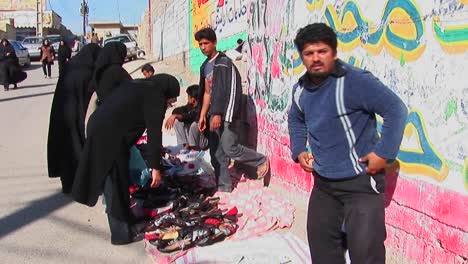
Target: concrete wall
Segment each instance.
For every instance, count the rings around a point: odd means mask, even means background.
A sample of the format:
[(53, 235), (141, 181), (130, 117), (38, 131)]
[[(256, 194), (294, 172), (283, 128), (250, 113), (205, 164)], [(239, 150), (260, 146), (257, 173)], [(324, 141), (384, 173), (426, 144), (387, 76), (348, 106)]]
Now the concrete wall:
[(14, 40), (16, 37), (16, 31), (14, 25), (14, 20), (12, 19), (7, 19), (5, 20), (0, 20), (0, 37), (1, 39), (5, 38)]
[[(411, 110), (397, 162), (387, 169), (387, 222), (388, 234), (387, 245), (390, 253), (397, 256), (401, 262), (432, 263), (468, 263), (468, 139), (468, 87), (463, 77), (468, 73), (468, 1), (464, 0), (383, 0), (376, 1), (354, 0), (350, 1), (310, 0), (176, 0), (177, 6), (186, 4), (188, 16), (187, 43), (174, 44), (173, 39), (184, 40), (181, 27), (176, 31), (165, 31), (165, 37), (157, 39), (154, 33), (154, 47), (173, 45), (174, 50), (163, 54), (162, 58), (177, 56), (188, 63), (187, 71), (195, 77), (204, 58), (198, 49), (192, 34), (199, 28), (210, 26), (215, 29), (219, 37), (218, 50), (226, 50), (234, 47), (238, 38), (247, 39), (249, 47), (247, 69), (248, 93), (256, 103), (250, 110), (257, 116), (259, 150), (270, 155), (275, 180), (294, 190), (311, 191), (313, 180), (291, 161), (286, 120), (292, 86), (304, 71), (300, 58), (293, 45), (293, 40), (298, 29), (311, 22), (323, 21), (336, 29), (339, 39), (339, 57), (345, 61), (371, 71), (400, 96)], [(166, 22), (172, 20), (166, 15)], [(188, 50), (188, 57), (182, 55)], [(175, 12), (169, 9), (167, 14)]]

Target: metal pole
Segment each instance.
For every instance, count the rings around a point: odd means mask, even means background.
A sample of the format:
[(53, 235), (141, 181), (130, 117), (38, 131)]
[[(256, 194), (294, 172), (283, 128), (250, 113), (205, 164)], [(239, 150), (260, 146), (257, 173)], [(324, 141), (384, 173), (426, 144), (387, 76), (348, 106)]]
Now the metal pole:
[(83, 10), (83, 37), (87, 36), (86, 35), (86, 2), (87, 1), (83, 0), (82, 6)]
[(80, 12), (83, 17), (83, 39), (86, 35), (86, 30), (87, 18), (89, 11), (88, 6), (86, 0), (83, 0), (81, 4)]

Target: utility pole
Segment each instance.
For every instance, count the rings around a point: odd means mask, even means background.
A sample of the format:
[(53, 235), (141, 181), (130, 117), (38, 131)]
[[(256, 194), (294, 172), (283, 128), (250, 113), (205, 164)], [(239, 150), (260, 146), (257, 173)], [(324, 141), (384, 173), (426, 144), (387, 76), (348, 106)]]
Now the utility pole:
[(89, 13), (89, 9), (86, 0), (83, 0), (81, 5), (80, 12), (83, 17), (83, 38), (87, 37), (86, 36), (86, 30), (87, 18)]
[(36, 5), (36, 36), (42, 36), (43, 34), (43, 6), (42, 1), (44, 0), (37, 0)]

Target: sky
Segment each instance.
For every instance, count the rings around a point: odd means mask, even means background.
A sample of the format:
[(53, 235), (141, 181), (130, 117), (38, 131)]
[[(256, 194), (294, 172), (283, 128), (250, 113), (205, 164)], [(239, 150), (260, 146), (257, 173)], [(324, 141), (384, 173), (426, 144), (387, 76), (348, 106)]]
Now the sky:
[[(100, 20), (119, 20), (119, 12), (120, 14), (120, 21), (124, 24), (138, 24), (141, 20), (142, 15), (148, 4), (148, 0), (87, 0), (89, 8), (89, 21)], [(62, 17), (62, 23), (76, 35), (82, 34), (82, 17), (80, 14), (80, 9), (82, 0), (46, 0), (48, 10), (53, 10)], [(88, 26), (88, 33), (90, 30)]]

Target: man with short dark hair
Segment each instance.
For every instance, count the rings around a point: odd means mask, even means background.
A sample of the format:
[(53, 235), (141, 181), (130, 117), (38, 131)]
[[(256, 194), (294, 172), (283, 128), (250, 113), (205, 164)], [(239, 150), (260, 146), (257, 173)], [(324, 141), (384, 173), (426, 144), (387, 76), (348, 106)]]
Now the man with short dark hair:
[[(384, 195), (385, 188), (384, 171), (387, 162), (396, 158), (402, 138), (407, 116), (407, 109), (401, 99), (369, 72), (356, 68), (337, 59), (337, 38), (335, 32), (324, 23), (315, 23), (300, 29), (294, 41), (307, 71), (293, 88), (291, 109), (288, 118), (289, 133), (293, 160), (300, 164), (304, 171), (312, 173), (314, 177), (314, 184), (309, 203), (307, 225), (308, 238), (313, 264), (345, 263), (345, 240), (349, 251), (352, 263), (385, 263), (385, 249), (384, 242), (386, 238)], [(382, 116), (384, 120), (380, 139), (377, 130), (376, 114)], [(310, 145), (311, 153), (307, 152), (306, 142)]]
[(221, 192), (232, 192), (232, 182), (230, 173), (228, 169), (230, 159), (252, 167), (257, 168), (257, 175), (259, 179), (263, 179), (269, 172), (269, 161), (267, 157), (238, 143), (238, 135), (236, 129), (236, 123), (240, 120), (242, 91), (240, 74), (231, 60), (223, 53), (216, 50), (217, 41), (216, 32), (210, 28), (205, 28), (195, 33), (195, 38), (199, 45), (201, 51), (207, 58), (201, 67), (200, 72), (200, 88), (199, 102), (201, 106), (200, 117), (198, 122), (200, 131), (204, 131), (208, 126), (209, 130), (209, 142), (211, 162), (215, 170), (215, 174), (217, 179), (217, 190)]
[(143, 65), (141, 69), (141, 71), (145, 78), (149, 78), (153, 76), (155, 72), (155, 71), (151, 64), (147, 63), (148, 64)]

